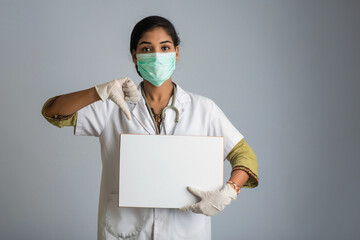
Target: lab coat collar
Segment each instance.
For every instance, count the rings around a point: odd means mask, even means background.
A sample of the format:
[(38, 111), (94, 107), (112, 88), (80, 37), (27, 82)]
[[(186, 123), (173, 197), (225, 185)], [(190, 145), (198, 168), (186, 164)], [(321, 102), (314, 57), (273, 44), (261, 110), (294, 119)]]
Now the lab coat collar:
[[(144, 129), (150, 134), (156, 134), (156, 129), (153, 122), (150, 114), (146, 106), (145, 100), (141, 93), (141, 81), (137, 87), (140, 94), (140, 100), (134, 104), (129, 102), (130, 106), (130, 110), (134, 119), (139, 122)], [(179, 123), (185, 110), (185, 103), (190, 102), (191, 100), (190, 95), (185, 91), (176, 83), (174, 82), (177, 86), (177, 90), (175, 102), (175, 107), (177, 107), (179, 111)], [(163, 120), (165, 129), (167, 134), (171, 133), (175, 126), (175, 122), (176, 114), (174, 110), (170, 109), (165, 111), (165, 115)], [(167, 106), (171, 105), (172, 100), (173, 96), (172, 95)], [(162, 130), (159, 131), (163, 134)]]

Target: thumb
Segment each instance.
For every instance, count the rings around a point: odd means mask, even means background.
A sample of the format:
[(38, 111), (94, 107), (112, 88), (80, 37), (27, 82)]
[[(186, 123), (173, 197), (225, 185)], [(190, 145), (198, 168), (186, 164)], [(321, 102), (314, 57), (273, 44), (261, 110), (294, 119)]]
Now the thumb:
[(131, 122), (131, 114), (129, 109), (126, 103), (126, 108), (122, 108), (123, 111), (125, 115), (129, 122), (130, 120)]
[(203, 192), (190, 186), (188, 186), (187, 189), (193, 194), (201, 198), (202, 198), (203, 194)]
[(128, 105), (121, 95), (120, 93), (116, 94), (112, 94), (111, 96), (111, 99), (114, 103), (118, 105), (119, 107), (124, 113), (126, 117), (130, 122), (131, 118), (131, 114), (130, 111), (128, 107)]

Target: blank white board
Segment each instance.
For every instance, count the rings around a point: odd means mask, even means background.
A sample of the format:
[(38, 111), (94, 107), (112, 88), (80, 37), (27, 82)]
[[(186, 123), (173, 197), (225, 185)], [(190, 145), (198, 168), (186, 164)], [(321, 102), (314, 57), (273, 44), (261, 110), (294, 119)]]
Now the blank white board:
[(195, 136), (161, 135), (120, 134), (119, 181), (119, 207), (128, 207), (159, 208), (178, 208), (190, 204), (196, 203), (200, 200), (189, 192), (186, 187), (192, 186), (201, 190), (216, 190), (221, 188), (223, 184), (223, 171), (224, 167), (223, 152), (224, 146), (223, 137)]

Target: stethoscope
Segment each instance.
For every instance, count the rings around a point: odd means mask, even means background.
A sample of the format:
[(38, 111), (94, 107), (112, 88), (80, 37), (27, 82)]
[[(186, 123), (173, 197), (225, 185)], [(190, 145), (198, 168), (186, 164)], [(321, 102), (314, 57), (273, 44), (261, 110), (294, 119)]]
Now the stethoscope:
[[(176, 112), (175, 125), (173, 133), (174, 135), (179, 119), (179, 110), (175, 106), (175, 102), (176, 98), (177, 88), (176, 84), (172, 82), (173, 86), (174, 86), (173, 91), (172, 101), (170, 105), (167, 106), (163, 109), (161, 114), (161, 118), (164, 119), (165, 113), (165, 111), (169, 109), (173, 109)], [(154, 118), (152, 114), (151, 113), (151, 108), (147, 100), (143, 87), (143, 82), (141, 82), (141, 90), (144, 100), (145, 98), (146, 105), (148, 109), (154, 124), (156, 128), (157, 134), (160, 134), (160, 132), (158, 128)], [(165, 133), (167, 136), (166, 130), (164, 127)], [(162, 123), (163, 125), (163, 122)]]

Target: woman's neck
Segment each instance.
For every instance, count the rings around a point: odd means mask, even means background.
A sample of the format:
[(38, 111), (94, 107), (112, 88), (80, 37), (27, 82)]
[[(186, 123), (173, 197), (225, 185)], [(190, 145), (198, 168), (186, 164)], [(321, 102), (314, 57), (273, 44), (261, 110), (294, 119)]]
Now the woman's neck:
[(144, 80), (143, 83), (144, 91), (148, 101), (154, 103), (159, 103), (168, 102), (172, 95), (173, 89), (174, 87), (172, 81), (171, 83), (171, 78), (170, 78), (164, 82), (161, 86), (157, 87), (153, 85), (149, 82)]

